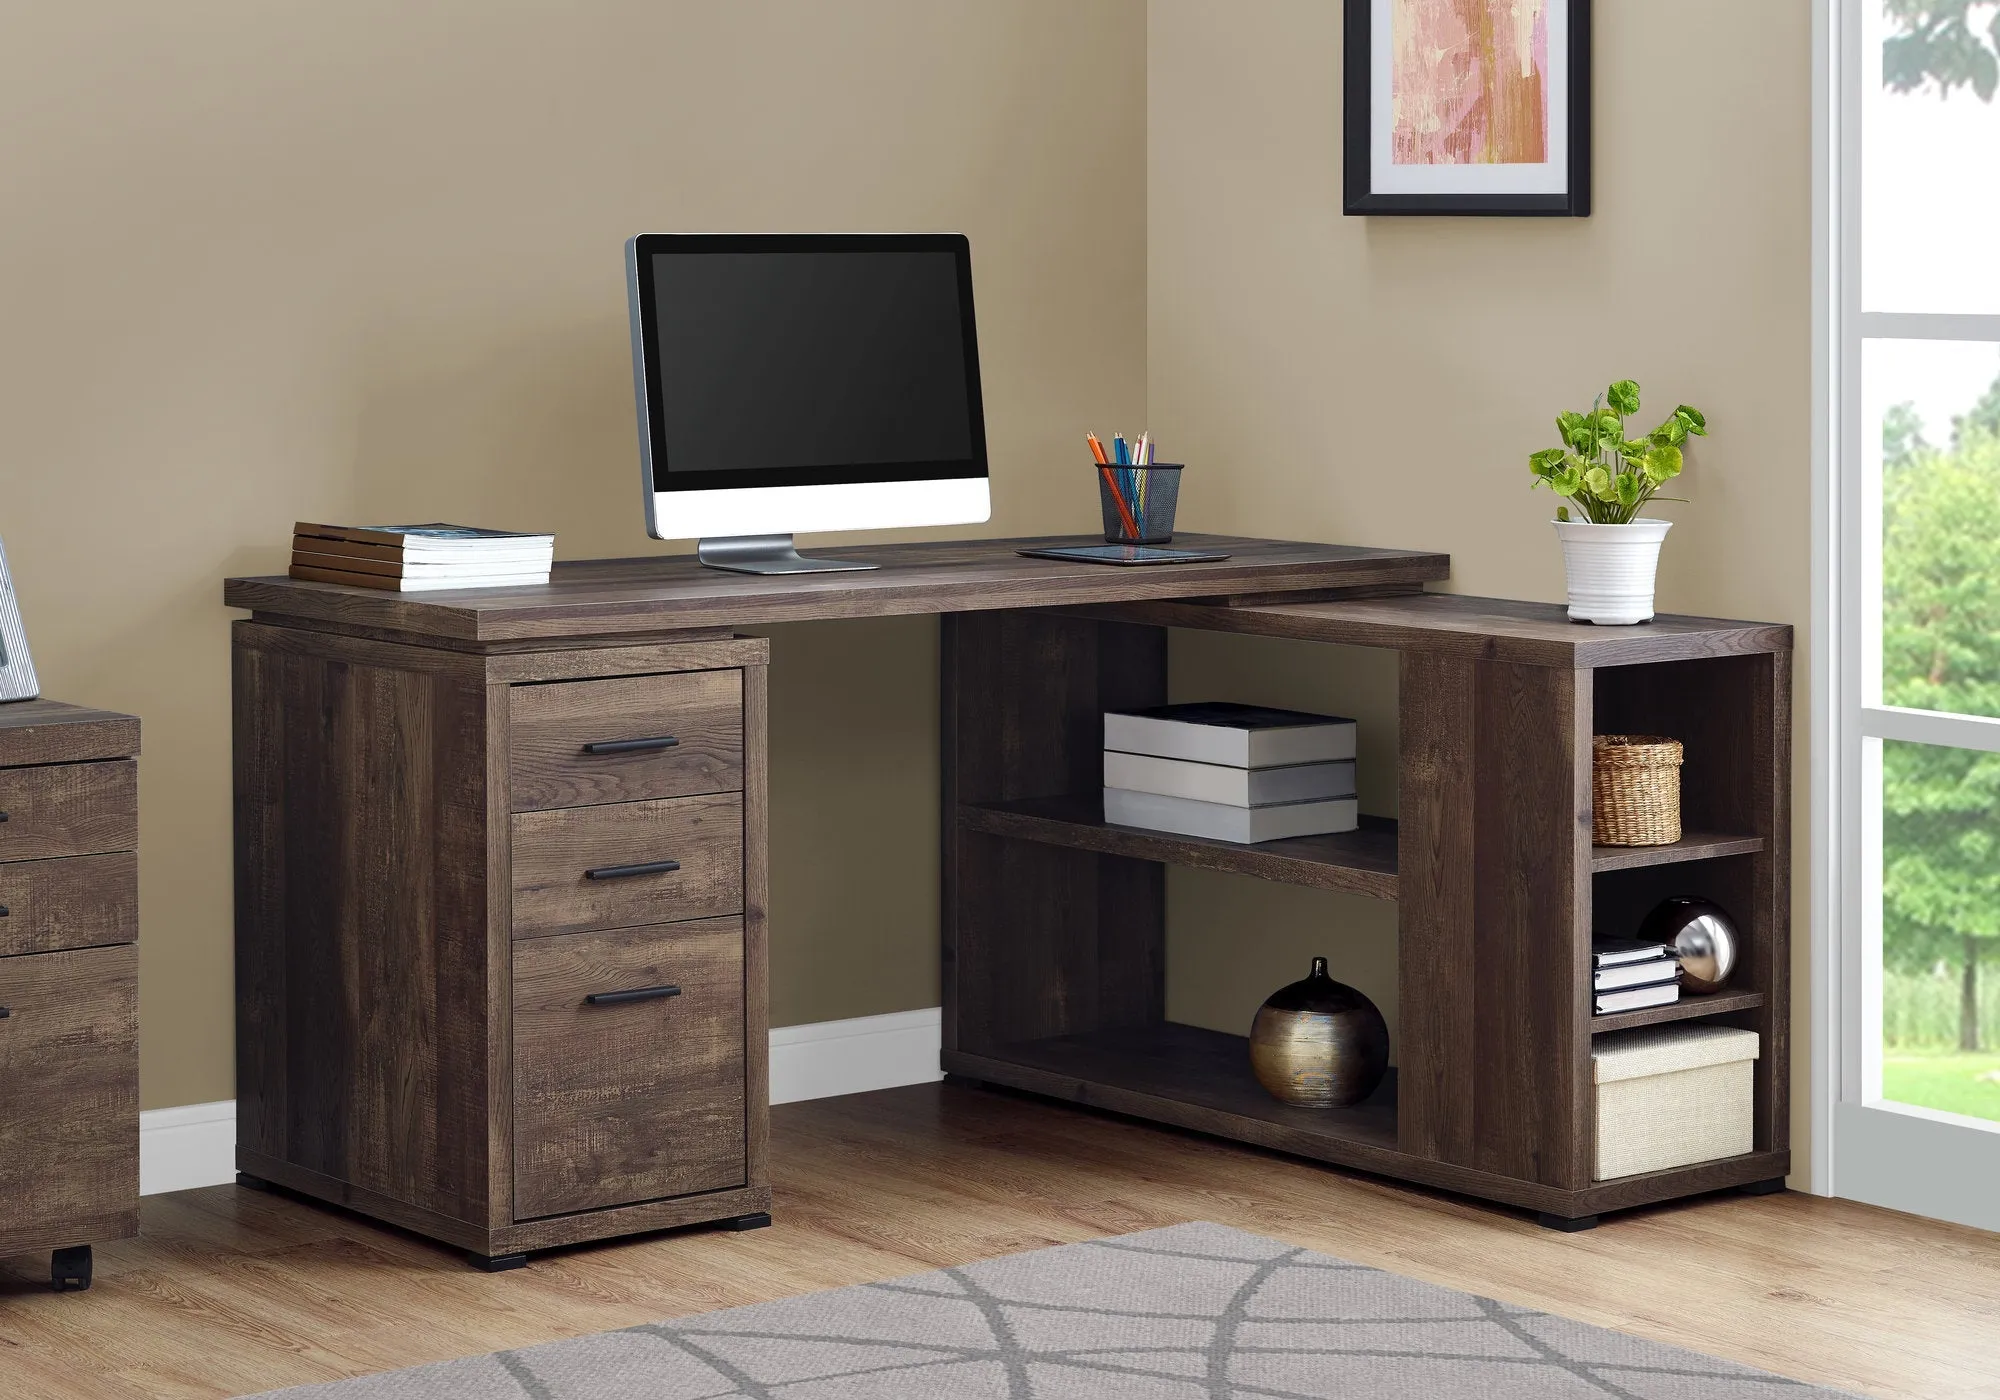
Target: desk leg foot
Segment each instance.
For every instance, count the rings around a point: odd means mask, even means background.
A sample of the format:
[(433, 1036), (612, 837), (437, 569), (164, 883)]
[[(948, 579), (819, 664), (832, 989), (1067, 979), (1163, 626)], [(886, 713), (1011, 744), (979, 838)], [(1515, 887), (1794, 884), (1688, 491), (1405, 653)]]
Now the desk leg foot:
[(473, 1266), (489, 1273), (498, 1273), (524, 1268), (528, 1262), (528, 1255), (524, 1252), (488, 1256), (469, 1251), (466, 1257)]
[(722, 1228), (737, 1232), (741, 1232), (769, 1227), (774, 1222), (769, 1212), (754, 1212), (720, 1222)]
[(1737, 1189), (1742, 1194), (1753, 1196), (1763, 1196), (1781, 1193), (1787, 1189), (1786, 1180), (1783, 1176), (1742, 1184)]
[(243, 1188), (261, 1192), (270, 1192), (271, 1184), (266, 1180), (248, 1173), (238, 1172), (236, 1176), (236, 1184)]
[(59, 1292), (88, 1290), (92, 1284), (94, 1258), (92, 1246), (84, 1245), (54, 1250), (51, 1255), (51, 1280), (53, 1288)]
[(1537, 1223), (1543, 1227), (1565, 1233), (1573, 1233), (1593, 1229), (1600, 1223), (1600, 1217), (1596, 1214), (1576, 1217), (1566, 1217), (1544, 1212), (1538, 1215)]
[(1006, 1086), (988, 1080), (970, 1077), (954, 1073), (946, 1073), (941, 1082), (948, 1086), (999, 1094), (1007, 1094), (1017, 1092)]

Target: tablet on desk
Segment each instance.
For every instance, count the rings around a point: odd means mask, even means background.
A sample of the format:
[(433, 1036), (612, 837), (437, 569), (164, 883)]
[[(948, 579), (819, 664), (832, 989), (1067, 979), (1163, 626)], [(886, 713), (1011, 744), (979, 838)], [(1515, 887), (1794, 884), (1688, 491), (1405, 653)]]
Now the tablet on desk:
[(1103, 544), (1097, 545), (1024, 548), (1016, 551), (1020, 556), (1119, 565), (1145, 565), (1220, 561), (1231, 557), (1227, 552), (1174, 549), (1154, 546)]

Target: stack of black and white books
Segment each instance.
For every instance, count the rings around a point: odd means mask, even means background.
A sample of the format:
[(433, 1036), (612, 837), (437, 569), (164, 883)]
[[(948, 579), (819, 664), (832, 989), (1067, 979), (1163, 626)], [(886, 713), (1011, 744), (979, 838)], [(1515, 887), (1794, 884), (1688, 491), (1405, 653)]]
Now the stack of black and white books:
[(551, 576), (554, 540), (552, 534), (528, 534), (439, 523), (353, 527), (299, 521), (295, 527), (290, 573), (291, 578), (395, 591), (420, 591), (546, 584)]
[(1679, 999), (1679, 963), (1666, 945), (1627, 939), (1594, 939), (1592, 946), (1594, 1013), (1602, 1015), (1672, 1004)]
[(1351, 719), (1223, 702), (1172, 705), (1105, 715), (1103, 769), (1105, 818), (1108, 823), (1243, 844), (1353, 830), (1359, 825), (1356, 792), (1356, 724)]

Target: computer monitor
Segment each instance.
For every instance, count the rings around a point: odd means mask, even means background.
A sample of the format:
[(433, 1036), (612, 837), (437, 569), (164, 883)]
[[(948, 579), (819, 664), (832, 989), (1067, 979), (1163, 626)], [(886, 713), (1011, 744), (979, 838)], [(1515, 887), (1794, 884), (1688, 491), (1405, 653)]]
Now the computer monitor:
[(649, 534), (664, 539), (698, 537), (701, 562), (745, 573), (787, 573), (874, 567), (861, 563), (800, 559), (792, 533), (982, 522), (989, 517), (988, 472), (968, 241), (960, 234), (830, 235), (640, 234), (626, 244), (635, 384)]

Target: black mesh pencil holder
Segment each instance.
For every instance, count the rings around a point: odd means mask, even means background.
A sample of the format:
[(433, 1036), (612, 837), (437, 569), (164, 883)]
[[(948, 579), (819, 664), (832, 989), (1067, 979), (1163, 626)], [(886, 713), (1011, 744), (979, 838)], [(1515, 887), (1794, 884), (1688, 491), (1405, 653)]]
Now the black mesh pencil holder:
[(1184, 464), (1156, 463), (1146, 466), (1105, 466), (1097, 468), (1106, 542), (1121, 544), (1163, 544), (1171, 541), (1181, 473)]

